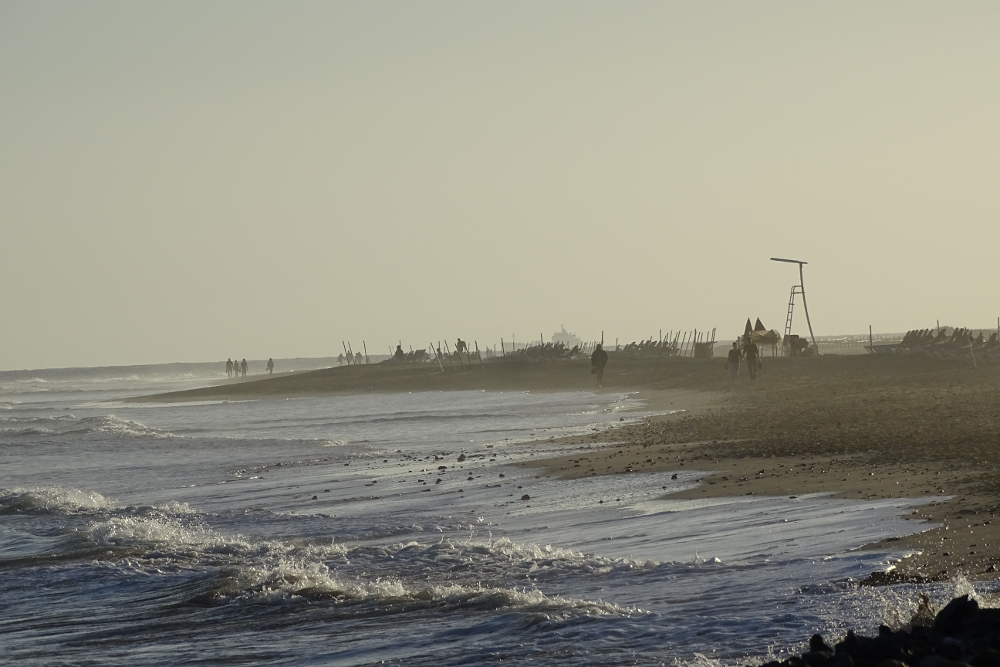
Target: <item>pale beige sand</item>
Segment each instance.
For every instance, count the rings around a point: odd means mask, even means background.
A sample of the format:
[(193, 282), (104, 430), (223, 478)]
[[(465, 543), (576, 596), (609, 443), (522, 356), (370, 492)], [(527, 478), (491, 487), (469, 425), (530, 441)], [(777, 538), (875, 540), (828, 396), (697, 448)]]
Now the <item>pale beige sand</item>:
[[(757, 387), (743, 385), (703, 402), (691, 393), (691, 412), (650, 420), (643, 424), (565, 441), (567, 445), (610, 442), (605, 448), (531, 463), (568, 478), (600, 474), (623, 474), (690, 469), (709, 471), (701, 486), (671, 497), (688, 498), (752, 494), (789, 495), (823, 492), (846, 498), (933, 497), (941, 499), (916, 511), (909, 519), (922, 522), (915, 530), (925, 531), (884, 546), (923, 552), (901, 562), (893, 577), (912, 580), (946, 578), (958, 572), (975, 579), (1000, 578), (1000, 529), (994, 517), (1000, 508), (1000, 368), (963, 366), (952, 361), (855, 357), (770, 361)], [(930, 523), (942, 523), (943, 527), (928, 530)]]

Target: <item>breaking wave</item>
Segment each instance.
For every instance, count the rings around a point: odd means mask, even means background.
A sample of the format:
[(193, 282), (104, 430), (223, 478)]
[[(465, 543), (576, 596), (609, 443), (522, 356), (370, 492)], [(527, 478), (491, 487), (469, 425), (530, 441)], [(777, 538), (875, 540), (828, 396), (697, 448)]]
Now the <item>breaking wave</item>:
[(0, 489), (0, 514), (27, 513), (70, 514), (120, 508), (117, 503), (96, 492), (83, 491), (72, 488), (50, 487)]
[(135, 438), (167, 438), (180, 437), (168, 431), (164, 431), (149, 427), (139, 422), (120, 418), (114, 415), (107, 415), (79, 418), (69, 415), (41, 417), (23, 417), (7, 419), (0, 419), (0, 437), (21, 437), (107, 435)]

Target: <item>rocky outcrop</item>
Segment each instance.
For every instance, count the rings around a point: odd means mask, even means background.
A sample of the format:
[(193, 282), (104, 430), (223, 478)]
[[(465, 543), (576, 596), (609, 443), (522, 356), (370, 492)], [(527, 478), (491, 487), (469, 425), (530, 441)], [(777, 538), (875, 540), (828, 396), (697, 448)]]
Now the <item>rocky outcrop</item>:
[(877, 637), (863, 637), (850, 630), (844, 639), (831, 648), (818, 633), (810, 639), (810, 650), (799, 657), (765, 663), (762, 667), (912, 667), (1000, 667), (1000, 609), (981, 608), (977, 602), (966, 595), (954, 599), (935, 615), (926, 598), (922, 597), (920, 607), (908, 628), (894, 631), (886, 626), (881, 626)]

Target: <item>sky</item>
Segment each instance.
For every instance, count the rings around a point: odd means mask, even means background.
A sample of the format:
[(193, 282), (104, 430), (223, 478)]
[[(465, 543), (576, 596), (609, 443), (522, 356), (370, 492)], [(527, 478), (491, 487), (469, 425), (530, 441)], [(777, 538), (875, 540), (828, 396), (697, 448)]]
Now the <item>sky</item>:
[[(375, 353), (461, 337), (484, 346), (551, 336), (562, 325), (586, 339), (642, 339), (679, 329), (717, 330), (720, 340), (739, 334), (748, 316), (781, 330), (797, 267), (768, 261), (775, 256), (806, 260), (805, 283), (815, 335), (903, 331), (941, 325), (992, 327), (1000, 314), (1000, 122), (1000, 4), (993, 2), (379, 2), (0, 2), (0, 369), (337, 355), (344, 340)], [(807, 334), (800, 311), (793, 330)]]

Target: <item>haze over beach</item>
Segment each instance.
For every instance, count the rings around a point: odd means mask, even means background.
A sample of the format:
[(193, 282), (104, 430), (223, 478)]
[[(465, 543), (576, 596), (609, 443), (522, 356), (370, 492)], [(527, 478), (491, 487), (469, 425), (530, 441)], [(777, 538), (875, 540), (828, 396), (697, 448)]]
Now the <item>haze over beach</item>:
[(694, 4), (561, 2), (484, 5), (457, 3), (125, 3), (3, 2), (0, 6), (0, 216), (0, 276), (10, 288), (0, 296), (5, 321), (0, 368), (13, 369), (218, 360), (235, 353), (252, 358), (335, 356), (340, 340), (366, 341), (380, 352), (402, 340), (415, 346), (457, 335), (493, 344), (513, 333), (527, 341), (565, 325), (585, 338), (639, 340), (670, 329), (719, 328), (721, 337), (737, 336), (747, 316), (780, 329), (795, 268), (767, 262), (773, 256), (804, 259), (816, 335), (903, 331), (936, 325), (987, 327), (996, 320), (1000, 289), (993, 275), (1000, 205), (993, 192), (1000, 177), (998, 12), (995, 3)]
[(994, 276), (1000, 181), (1000, 8), (994, 3), (508, 3), (18, 2), (0, 1), (0, 276), (0, 533), (0, 655), (19, 664), (177, 665), (671, 665), (675, 667), (998, 667), (1000, 659), (1000, 288)]

